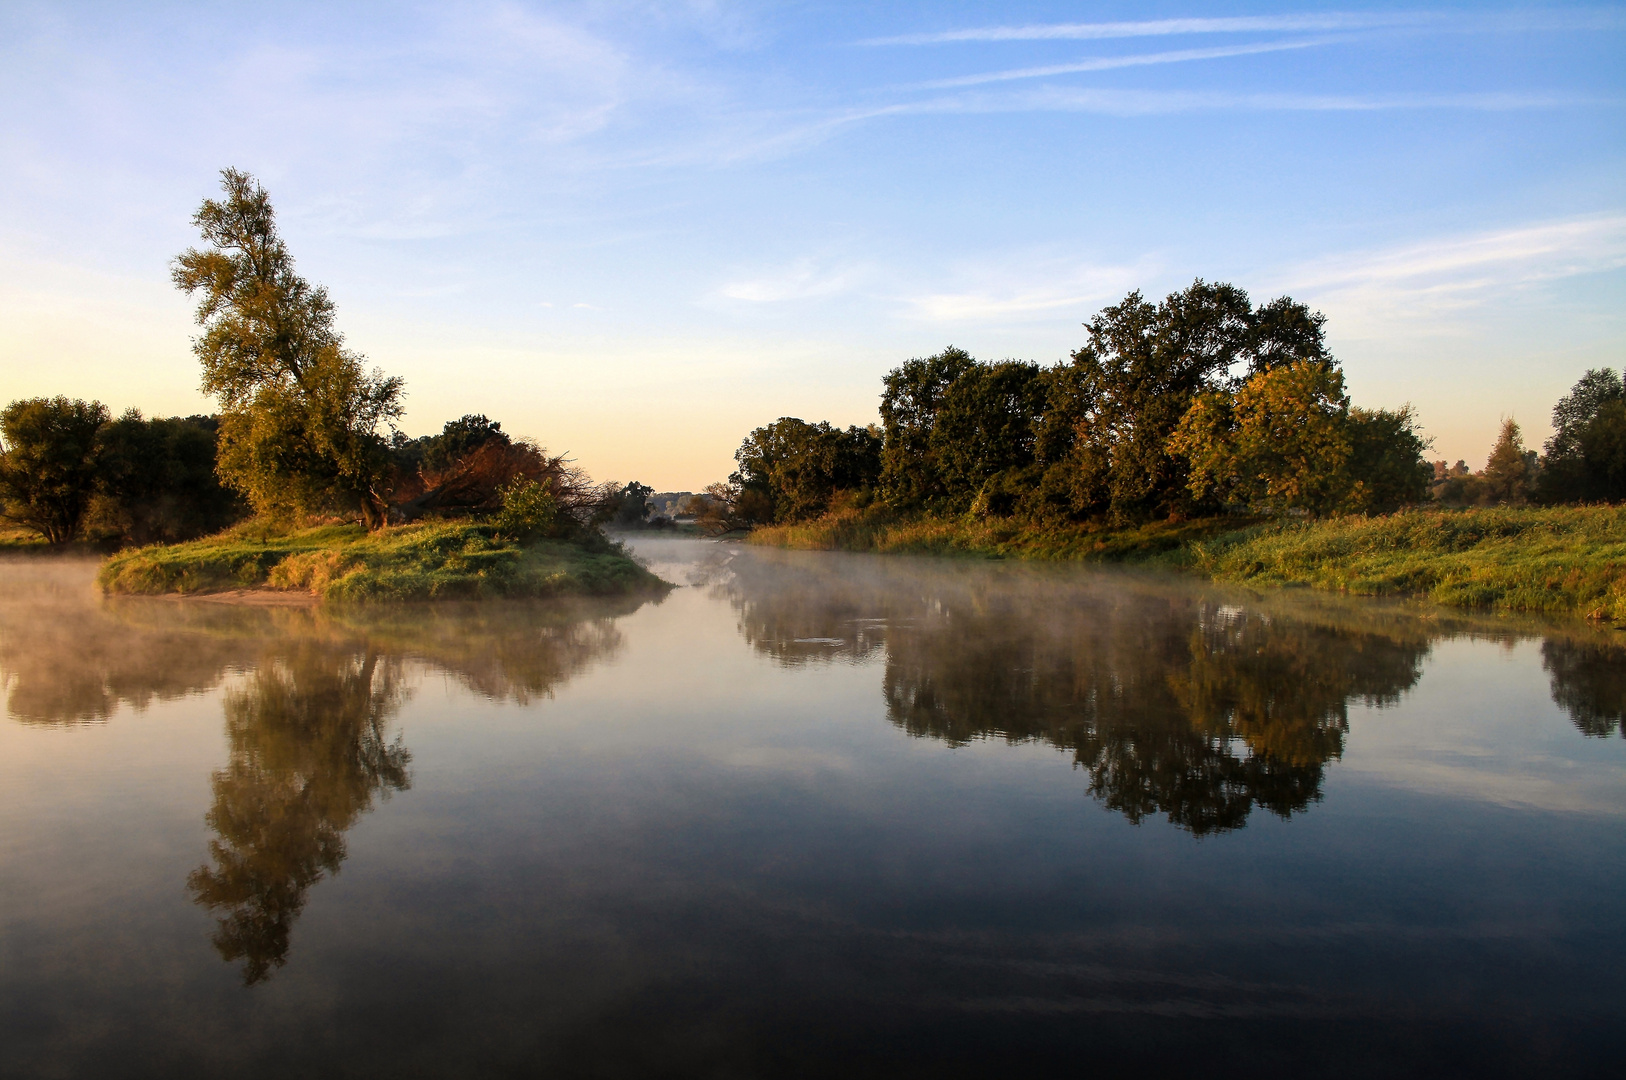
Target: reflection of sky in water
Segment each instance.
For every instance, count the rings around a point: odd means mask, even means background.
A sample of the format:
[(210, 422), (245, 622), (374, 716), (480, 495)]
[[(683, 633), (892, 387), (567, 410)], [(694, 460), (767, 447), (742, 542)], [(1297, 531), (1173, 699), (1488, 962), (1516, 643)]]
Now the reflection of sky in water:
[(0, 1073), (186, 1074), (245, 1070), (525, 1071), (770, 1075), (849, 1072), (855, 1060), (948, 1069), (1088, 1061), (1283, 1070), (1266, 1048), (1375, 1070), (1441, 1053), (1479, 1073), (1527, 1071), (1614, 1052), (1624, 939), (1613, 910), (1626, 882), (1626, 754), (1608, 636), (1299, 594), (1262, 597), (1060, 568), (782, 553), (652, 540), (640, 547), (678, 590), (658, 604), (442, 607), (320, 613), (161, 602), (101, 604), (84, 568), (0, 567), (0, 656), (13, 719), (0, 726)]

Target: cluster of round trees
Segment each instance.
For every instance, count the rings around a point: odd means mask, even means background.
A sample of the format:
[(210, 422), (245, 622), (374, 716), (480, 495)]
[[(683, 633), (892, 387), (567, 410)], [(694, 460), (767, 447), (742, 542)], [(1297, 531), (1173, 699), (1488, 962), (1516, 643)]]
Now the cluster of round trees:
[(0, 515), (56, 544), (71, 542), (87, 531), (133, 543), (181, 540), (218, 530), (245, 514), (241, 498), (220, 483), (215, 467), (218, 424), (212, 416), (146, 419), (134, 409), (113, 420), (104, 404), (60, 397), (17, 400), (0, 410), (0, 433), (5, 439), (0, 458)]
[(1325, 348), (1323, 316), (1286, 297), (1257, 306), (1235, 285), (1199, 281), (1155, 304), (1134, 292), (1087, 323), (1088, 341), (1065, 362), (1048, 368), (1025, 361), (980, 362), (956, 348), (905, 363), (884, 377), (880, 427), (844, 431), (787, 417), (749, 434), (735, 457), (740, 466), (724, 492), (742, 522), (793, 521), (821, 514), (842, 497), (932, 513), (1013, 516), (1044, 523), (1099, 521), (1114, 524), (1224, 512), (1381, 512), (1427, 498), (1433, 475), (1412, 412), (1352, 408), (1336, 361)]

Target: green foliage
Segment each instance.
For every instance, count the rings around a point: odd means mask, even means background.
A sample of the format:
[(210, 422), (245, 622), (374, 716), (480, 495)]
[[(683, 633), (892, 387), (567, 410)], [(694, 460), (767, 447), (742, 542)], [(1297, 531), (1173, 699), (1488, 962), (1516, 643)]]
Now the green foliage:
[(950, 385), (975, 363), (966, 351), (950, 346), (937, 355), (909, 360), (884, 377), (880, 411), (883, 433), (879, 482), (885, 500), (896, 506), (921, 506), (947, 494), (940, 472), (932, 437), (939, 407)]
[(1511, 420), (1504, 420), (1485, 469), (1471, 473), (1464, 462), (1459, 461), (1455, 467), (1447, 468), (1443, 462), (1435, 462), (1432, 489), (1434, 500), (1441, 505), (1459, 507), (1507, 505), (1523, 505), (1539, 487), (1550, 495), (1553, 490), (1543, 475), (1542, 463), (1535, 451), (1524, 448), (1519, 427)]
[(881, 437), (873, 428), (849, 427), (844, 431), (824, 421), (814, 424), (784, 416), (772, 424), (751, 431), (735, 455), (739, 468), (731, 477), (726, 499), (734, 514), (750, 524), (804, 520), (824, 513), (841, 493), (866, 495), (876, 485), (881, 469)]
[(1170, 452), (1169, 440), (1200, 393), (1232, 390), (1247, 378), (1297, 360), (1332, 366), (1324, 341), (1324, 317), (1283, 296), (1254, 310), (1245, 292), (1227, 284), (1199, 281), (1154, 306), (1136, 291), (1087, 323), (1089, 342), (1072, 356), (1085, 413), (1077, 424), (1070, 468), (1071, 508), (1075, 516), (1103, 515), (1114, 524), (1194, 511), (1185, 460)]
[(1233, 395), (1212, 389), (1199, 395), (1169, 440), (1169, 452), (1189, 462), (1188, 488), (1198, 500), (1216, 496), (1225, 505), (1239, 505), (1259, 514), (1301, 509), (1318, 513), (1328, 511), (1342, 494), (1340, 481), (1351, 452), (1342, 375), (1325, 362), (1295, 361), (1253, 374)]
[(35, 531), (55, 546), (73, 541), (78, 534), (84, 514), (95, 493), (97, 480), (97, 435), (110, 416), (102, 403), (59, 397), (16, 400), (0, 412), (0, 435), (5, 439), (0, 458), (0, 516)]
[(1035, 462), (1036, 427), (1043, 415), (1047, 397), (1043, 370), (1036, 364), (1010, 361), (993, 364), (975, 364), (963, 370), (944, 391), (927, 443), (937, 467), (945, 509), (962, 511), (977, 501), (979, 513), (1006, 516), (1013, 512), (1023, 489), (1033, 482), (1024, 474)]
[(598, 516), (619, 528), (634, 529), (642, 527), (651, 510), (650, 496), (654, 494), (654, 488), (633, 480), (613, 492), (605, 499)]
[(1188, 460), (1193, 497), (1256, 513), (1279, 513), (1283, 511), (1379, 513), (1426, 500), (1433, 472), (1421, 457), (1428, 444), (1417, 432), (1410, 407), (1398, 411), (1350, 409), (1340, 372), (1323, 363), (1297, 361), (1252, 375), (1234, 394), (1212, 390), (1199, 395), (1169, 442), (1170, 451)]
[(1333, 371), (1323, 340), (1323, 317), (1285, 297), (1254, 308), (1242, 289), (1200, 281), (1154, 305), (1135, 292), (1088, 323), (1089, 342), (1066, 364), (1047, 369), (1017, 361), (981, 365), (959, 348), (907, 362), (886, 376), (880, 408), (883, 424), (881, 491), (893, 508), (1059, 522), (1097, 519), (1123, 523), (1211, 508), (1235, 486), (1209, 476), (1196, 490), (1213, 494), (1208, 503), (1193, 494), (1185, 457), (1171, 452), (1169, 440), (1201, 394), (1232, 394), (1248, 379), (1297, 362)]
[(411, 439), (395, 432), (390, 443), (392, 504), (390, 510), (391, 520), (404, 523), (426, 517), (482, 516), (501, 512), (507, 491), (528, 483), (540, 484), (554, 499), (559, 525), (605, 521), (604, 488), (594, 487), (586, 474), (560, 455), (549, 455), (529, 439), (508, 437), (499, 423), (477, 414), (468, 414), (445, 424), (441, 434)]
[(365, 370), (360, 356), (346, 349), (333, 324), (335, 309), (325, 291), (300, 277), (276, 228), (268, 194), (250, 175), (229, 168), (222, 173), (225, 200), (205, 200), (194, 219), (209, 249), (189, 249), (175, 260), (172, 280), (187, 294), (201, 294), (195, 318), (204, 331), (193, 346), (203, 368), (202, 390), (217, 397), (223, 408), (219, 472), (263, 514), (290, 520), (316, 511), (357, 510), (371, 529), (383, 526), (390, 469), (389, 447), (376, 429), (400, 415), (401, 380)]
[(105, 592), (138, 594), (201, 593), (260, 588), (308, 592), (324, 599), (354, 601), (621, 594), (664, 587), (660, 580), (596, 534), (572, 540), (541, 539), (524, 545), (502, 539), (491, 524), (463, 521), (403, 526), (369, 534), (359, 526), (335, 526), (287, 532), (254, 521), (218, 536), (185, 544), (132, 549), (109, 558), (97, 577)]
[(1483, 477), (1489, 500), (1495, 504), (1518, 505), (1525, 503), (1534, 478), (1534, 454), (1526, 451), (1518, 425), (1510, 418), (1503, 421), (1499, 435), (1487, 462)]
[(98, 492), (89, 520), (93, 528), (115, 532), (127, 543), (176, 542), (218, 531), (245, 515), (241, 499), (220, 483), (216, 470), (218, 420), (204, 416), (145, 419), (133, 409), (100, 429), (97, 438)]
[(501, 510), (490, 520), (495, 536), (502, 539), (523, 543), (540, 537), (560, 535), (563, 526), (568, 523), (562, 519), (557, 501), (548, 487), (535, 481), (520, 480), (503, 489)]
[(1345, 430), (1350, 446), (1339, 509), (1345, 512), (1366, 514), (1387, 513), (1424, 502), (1429, 498), (1433, 471), (1424, 459), (1429, 443), (1418, 432), (1415, 414), (1409, 405), (1397, 410), (1370, 410), (1351, 407), (1345, 419)]
[(845, 508), (810, 521), (758, 528), (747, 537), (751, 543), (811, 550), (847, 550), (891, 554), (960, 555), (1000, 558), (1072, 560), (1090, 562), (1138, 562), (1180, 551), (1191, 542), (1223, 535), (1252, 520), (1232, 517), (1161, 521), (1118, 529), (1089, 523), (1041, 522), (1015, 517), (942, 516), (902, 511), (879, 505), (863, 508)]
[(441, 473), (453, 467), (470, 454), (489, 443), (511, 444), (512, 440), (501, 428), (500, 422), (492, 421), (482, 414), (466, 414), (460, 418), (447, 422), (440, 434), (409, 439), (398, 432), (391, 438), (391, 458), (399, 470), (411, 472)]
[(1536, 492), (1538, 500), (1551, 503), (1571, 501), (1612, 502), (1626, 500), (1626, 381), (1610, 369), (1590, 369), (1553, 410), (1554, 435), (1545, 446), (1545, 457)]
[(1348, 516), (1299, 521), (1222, 518), (1150, 523), (1125, 529), (899, 514), (874, 509), (838, 513), (810, 522), (759, 529), (750, 538), (753, 543), (799, 548), (1135, 563), (1194, 571), (1219, 580), (1274, 586), (1301, 585), (1360, 594), (1425, 597), (1444, 604), (1509, 611), (1592, 614), (1626, 624), (1626, 509), (1599, 507), (1536, 508), (1526, 507), (1459, 511), (1411, 510), (1380, 517)]

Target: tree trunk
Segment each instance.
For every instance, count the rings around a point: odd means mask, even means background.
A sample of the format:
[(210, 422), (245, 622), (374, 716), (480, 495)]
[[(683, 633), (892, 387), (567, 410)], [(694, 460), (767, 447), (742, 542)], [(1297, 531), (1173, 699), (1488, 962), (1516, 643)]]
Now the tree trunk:
[(370, 490), (362, 494), (360, 502), (363, 521), (365, 528), (370, 532), (375, 532), (385, 527), (388, 520), (388, 509), (385, 501), (375, 493)]

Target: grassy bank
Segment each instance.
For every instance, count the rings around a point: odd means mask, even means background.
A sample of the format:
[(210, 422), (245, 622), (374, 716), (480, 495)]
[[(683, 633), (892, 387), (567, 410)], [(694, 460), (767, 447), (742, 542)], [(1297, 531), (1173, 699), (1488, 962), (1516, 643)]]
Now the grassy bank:
[(352, 524), (281, 533), (252, 523), (191, 543), (133, 549), (108, 558), (97, 579), (105, 592), (133, 594), (192, 594), (244, 589), (271, 589), (309, 592), (325, 600), (354, 601), (624, 594), (663, 587), (663, 583), (614, 544), (600, 540), (577, 542), (547, 540), (521, 545), (495, 539), (491, 526), (461, 521), (395, 527), (373, 535)]
[(1039, 528), (1010, 522), (915, 518), (848, 512), (804, 524), (758, 529), (749, 541), (783, 547), (1114, 562), (1180, 568), (1222, 581), (1275, 586), (1303, 585), (1355, 594), (1420, 597), (1451, 605), (1492, 610), (1597, 615), (1626, 625), (1626, 507), (1565, 507), (1410, 511), (1384, 516), (1286, 522), (1211, 519), (1114, 531), (1089, 527)]
[(1087, 527), (1051, 527), (1027, 525), (1014, 519), (969, 519), (910, 516), (874, 510), (846, 510), (804, 523), (762, 527), (748, 534), (749, 543), (810, 550), (842, 550), (902, 554), (971, 555), (987, 557), (1122, 562), (1138, 562), (1175, 553), (1196, 542), (1218, 538), (1251, 523), (1234, 519), (1204, 519), (1178, 523), (1155, 523), (1132, 529), (1111, 530)]

